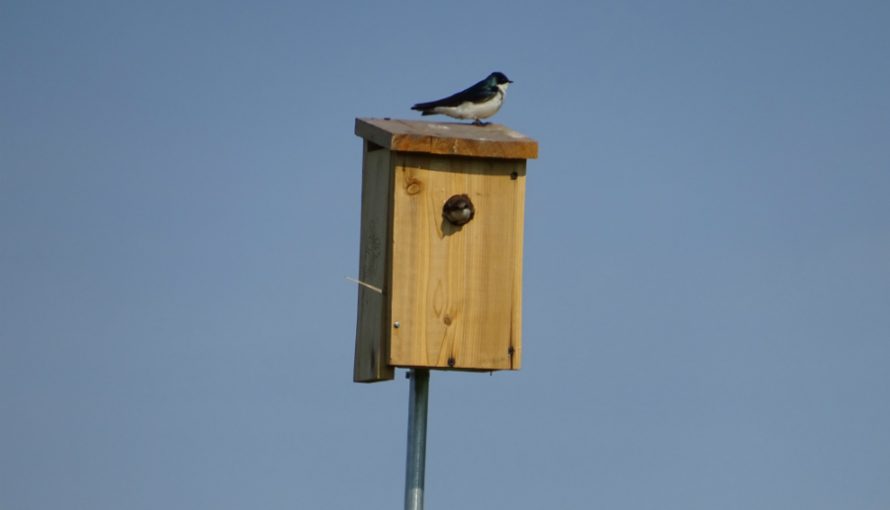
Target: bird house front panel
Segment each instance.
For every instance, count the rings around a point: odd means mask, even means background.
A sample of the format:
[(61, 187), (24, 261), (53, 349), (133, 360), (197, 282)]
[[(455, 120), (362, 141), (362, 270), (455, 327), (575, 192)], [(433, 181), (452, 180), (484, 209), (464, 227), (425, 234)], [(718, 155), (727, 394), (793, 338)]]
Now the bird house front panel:
[(525, 160), (432, 155), (419, 153), (392, 152), (391, 318), (389, 363), (394, 366), (447, 368), (470, 370), (519, 369), (521, 356), (521, 290), (525, 169)]

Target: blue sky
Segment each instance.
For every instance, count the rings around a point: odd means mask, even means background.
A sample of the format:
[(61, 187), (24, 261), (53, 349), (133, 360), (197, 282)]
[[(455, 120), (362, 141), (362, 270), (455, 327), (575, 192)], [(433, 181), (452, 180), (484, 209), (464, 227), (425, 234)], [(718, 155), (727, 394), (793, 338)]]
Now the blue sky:
[(890, 507), (890, 30), (890, 3), (873, 1), (701, 2), (325, 2), (9, 2), (0, 7), (0, 459), (0, 507), (6, 509), (399, 508), (402, 501), (408, 381), (369, 385), (351, 383), (356, 289), (343, 279), (357, 271), (361, 149), (352, 124), (360, 116), (416, 117), (409, 105), (449, 94), (499, 69), (515, 81), (496, 120), (540, 141), (540, 158), (528, 164), (522, 371), (490, 374), (432, 373), (426, 504), (428, 508), (788, 509), (874, 509)]

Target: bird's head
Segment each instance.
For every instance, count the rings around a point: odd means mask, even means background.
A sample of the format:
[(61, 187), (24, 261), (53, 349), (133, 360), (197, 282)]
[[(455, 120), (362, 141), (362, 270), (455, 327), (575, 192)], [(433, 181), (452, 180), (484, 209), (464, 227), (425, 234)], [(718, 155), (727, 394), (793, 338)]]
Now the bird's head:
[(499, 85), (513, 83), (506, 75), (501, 72), (494, 72), (489, 75), (488, 80), (492, 81), (495, 85)]

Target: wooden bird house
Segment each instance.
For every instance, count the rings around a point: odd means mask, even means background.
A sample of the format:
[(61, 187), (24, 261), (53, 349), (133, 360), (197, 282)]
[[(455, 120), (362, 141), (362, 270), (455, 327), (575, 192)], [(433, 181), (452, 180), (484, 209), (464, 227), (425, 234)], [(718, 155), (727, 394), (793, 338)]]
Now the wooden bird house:
[(537, 142), (501, 125), (476, 126), (469, 124), (356, 118), (355, 134), (364, 139), (362, 181), (358, 311), (354, 375), (356, 383), (393, 379), (395, 367), (490, 371), (520, 369), (521, 357), (522, 261), (526, 159), (537, 157)]

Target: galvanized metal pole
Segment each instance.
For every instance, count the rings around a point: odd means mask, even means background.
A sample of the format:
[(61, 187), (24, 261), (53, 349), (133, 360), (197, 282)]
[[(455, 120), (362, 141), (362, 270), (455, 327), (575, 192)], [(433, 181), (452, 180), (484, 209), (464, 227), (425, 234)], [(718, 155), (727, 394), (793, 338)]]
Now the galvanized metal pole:
[(423, 500), (425, 473), (425, 461), (429, 381), (429, 369), (414, 369), (408, 374), (411, 380), (410, 386), (407, 455), (406, 469), (405, 504), (405, 510), (423, 510)]

